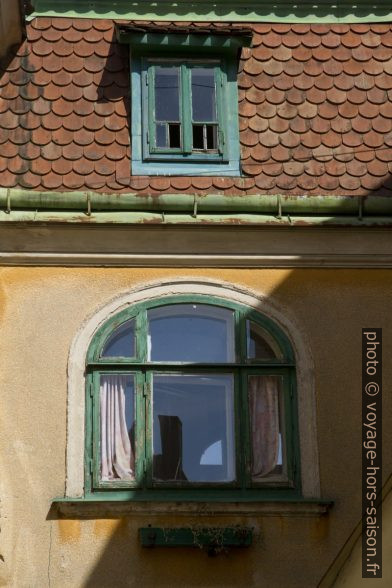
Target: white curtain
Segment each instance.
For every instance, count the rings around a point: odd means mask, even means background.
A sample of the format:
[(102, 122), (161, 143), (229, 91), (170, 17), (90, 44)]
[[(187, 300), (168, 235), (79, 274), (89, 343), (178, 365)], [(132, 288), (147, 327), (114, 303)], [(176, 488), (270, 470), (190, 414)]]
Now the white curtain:
[(252, 447), (253, 458), (252, 471), (252, 478), (257, 479), (266, 475), (274, 469), (278, 461), (279, 443), (279, 404), (278, 400), (279, 390), (279, 377), (273, 376), (249, 376), (249, 396), (251, 419)]
[(126, 401), (133, 402), (133, 396), (126, 398), (126, 386), (129, 381), (129, 375), (123, 374), (101, 375), (100, 392), (101, 436), (101, 476), (102, 480), (112, 480), (117, 479), (126, 480), (130, 480), (134, 478), (134, 456), (131, 445), (130, 438), (130, 433), (127, 429), (125, 406)]

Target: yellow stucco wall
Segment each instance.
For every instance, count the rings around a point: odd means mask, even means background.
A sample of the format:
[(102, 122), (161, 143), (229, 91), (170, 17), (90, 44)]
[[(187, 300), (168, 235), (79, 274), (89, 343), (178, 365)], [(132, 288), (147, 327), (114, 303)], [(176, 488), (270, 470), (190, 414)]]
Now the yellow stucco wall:
[[(361, 327), (383, 327), (385, 361), (392, 346), (392, 317), (391, 308), (392, 272), (379, 270), (282, 270), (184, 269), (26, 268), (0, 269), (0, 377), (1, 387), (0, 434), (0, 585), (20, 588), (49, 586), (58, 588), (131, 586), (232, 587), (311, 587), (316, 586), (359, 521), (361, 510)], [(270, 297), (282, 311), (286, 310), (301, 327), (310, 345), (315, 369), (315, 385), (322, 498), (334, 499), (336, 505), (325, 518), (240, 516), (228, 516), (212, 521), (205, 517), (134, 515), (118, 519), (62, 520), (48, 518), (52, 497), (64, 495), (66, 434), (67, 364), (71, 344), (82, 323), (106, 302), (143, 282), (182, 276), (222, 280)], [(150, 522), (157, 525), (212, 524), (246, 524), (255, 526), (256, 538), (254, 547), (211, 558), (196, 549), (144, 550), (137, 543), (137, 528)], [(392, 419), (390, 387), (392, 365), (384, 361), (384, 448), (392, 447)], [(392, 452), (384, 451), (384, 475), (391, 473)]]

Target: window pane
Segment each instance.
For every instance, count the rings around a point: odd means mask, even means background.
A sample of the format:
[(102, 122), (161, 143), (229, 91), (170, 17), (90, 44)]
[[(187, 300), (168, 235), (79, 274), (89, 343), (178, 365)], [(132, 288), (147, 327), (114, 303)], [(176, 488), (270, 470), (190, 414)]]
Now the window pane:
[(215, 84), (215, 79), (214, 68), (202, 67), (193, 67), (191, 71), (192, 97), (192, 117), (194, 122), (216, 122), (216, 107)]
[(217, 126), (215, 125), (206, 125), (206, 148), (209, 149), (217, 149)]
[(195, 125), (194, 123), (193, 128), (193, 149), (197, 149), (200, 150), (204, 149), (204, 135), (203, 131), (204, 129), (204, 125)]
[(193, 124), (193, 149), (198, 150), (206, 150), (217, 149), (217, 126), (209, 124)]
[(135, 432), (135, 395), (134, 376), (130, 374), (101, 374), (100, 379), (100, 405), (101, 480), (134, 480), (135, 448), (134, 442)]
[(281, 474), (283, 462), (282, 447), (282, 429), (280, 415), (282, 376), (265, 376), (255, 375), (248, 378), (248, 392), (251, 424), (252, 464), (252, 478), (256, 481), (270, 474)]
[(135, 354), (135, 322), (133, 319), (124, 323), (111, 334), (105, 343), (100, 357), (133, 357)]
[(169, 147), (172, 148), (180, 148), (181, 146), (180, 129), (180, 125), (178, 124), (170, 124), (168, 125), (169, 129)]
[(149, 331), (149, 361), (195, 362), (216, 363), (235, 362), (234, 345), (234, 312), (228, 309), (199, 304), (180, 304), (161, 307), (148, 311)]
[(180, 122), (179, 113), (179, 66), (169, 66), (165, 67), (161, 66), (155, 66), (155, 115), (156, 121), (163, 121)]
[(167, 147), (166, 128), (166, 124), (159, 123), (161, 124), (156, 124), (156, 146), (159, 147), (163, 148)]
[(250, 359), (282, 359), (283, 355), (277, 343), (269, 333), (259, 325), (251, 321), (247, 321), (247, 357)]
[(200, 482), (229, 482), (235, 479), (234, 409), (234, 390), (232, 374), (213, 375), (155, 374), (153, 378), (153, 477), (157, 480)]

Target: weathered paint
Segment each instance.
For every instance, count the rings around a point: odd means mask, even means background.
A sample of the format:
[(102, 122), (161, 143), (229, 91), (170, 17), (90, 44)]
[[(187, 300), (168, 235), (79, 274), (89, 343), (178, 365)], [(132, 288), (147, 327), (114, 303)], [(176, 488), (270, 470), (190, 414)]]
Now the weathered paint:
[(211, 194), (200, 195), (187, 193), (181, 194), (171, 194), (143, 195), (134, 193), (106, 194), (89, 191), (58, 192), (0, 188), (0, 206), (7, 214), (30, 210), (51, 211), (83, 211), (87, 216), (100, 211), (152, 213), (191, 213), (195, 219), (200, 214), (212, 213), (221, 214), (225, 213), (240, 214), (252, 213), (260, 215), (279, 217), (288, 215), (301, 216), (313, 215), (317, 217), (328, 216), (383, 216), (392, 214), (392, 202), (390, 197), (382, 196), (333, 196), (329, 195), (309, 196), (267, 195), (263, 194), (243, 195), (233, 195)]
[(326, 226), (357, 227), (390, 227), (392, 223), (392, 216), (370, 216), (366, 217), (336, 216), (292, 216), (288, 214), (280, 217), (268, 215), (250, 214), (207, 214), (187, 215), (148, 212), (101, 212), (88, 214), (59, 211), (52, 212), (24, 211), (14, 211), (8, 213), (0, 211), (0, 224), (22, 223), (35, 224), (47, 224), (102, 225), (180, 225), (229, 226), (239, 225), (282, 226), (315, 227)]
[(142, 20), (193, 21), (191, 22), (215, 20), (234, 22), (306, 22), (310, 23), (367, 22), (389, 21), (391, 17), (391, 10), (390, 3), (386, 0), (382, 0), (372, 3), (367, 0), (357, 0), (355, 4), (347, 0), (342, 0), (333, 4), (327, 0), (320, 0), (316, 2), (305, 0), (300, 3), (284, 0), (277, 0), (272, 4), (266, 0), (259, 1), (253, 0), (242, 0), (210, 3), (203, 0), (194, 0), (190, 2), (183, 0), (175, 2), (167, 0), (156, 2), (149, 0), (140, 0), (130, 3), (126, 0), (119, 0), (115, 3), (106, 1), (76, 0), (63, 0), (63, 2), (54, 4), (53, 0), (35, 0), (34, 5), (35, 10), (31, 16), (62, 16), (76, 18), (104, 18)]
[[(83, 587), (135, 586), (230, 587), (286, 586), (292, 588), (317, 585), (359, 521), (361, 511), (359, 434), (361, 421), (360, 380), (361, 327), (365, 324), (384, 328), (384, 344), (387, 349), (392, 347), (392, 317), (390, 311), (391, 272), (382, 270), (309, 270), (113, 268), (8, 268), (0, 270), (0, 290), (3, 294), (0, 346), (0, 376), (2, 395), (0, 434), (1, 475), (0, 494), (2, 499), (0, 549), (4, 561), (0, 566), (0, 584), (14, 588), (22, 586)], [(322, 496), (334, 498), (336, 503), (325, 519), (247, 515), (154, 514), (149, 511), (103, 522), (87, 519), (78, 524), (67, 519), (63, 526), (49, 512), (52, 498), (63, 493), (65, 473), (67, 361), (70, 344), (83, 321), (115, 295), (152, 280), (178, 278), (202, 277), (233, 283), (260, 293), (295, 317), (310, 343), (315, 367), (318, 429)], [(142, 549), (137, 538), (138, 527), (148, 526), (181, 526), (194, 525), (229, 526), (235, 524), (255, 527), (255, 541), (252, 547), (215, 558), (208, 558), (203, 552), (181, 548), (170, 550)], [(392, 446), (391, 396), (385, 395), (385, 447)], [(384, 368), (385, 383), (392, 379), (392, 366), (386, 361)], [(385, 451), (384, 472), (390, 473), (392, 456)], [(384, 521), (390, 520), (389, 510), (385, 508)]]

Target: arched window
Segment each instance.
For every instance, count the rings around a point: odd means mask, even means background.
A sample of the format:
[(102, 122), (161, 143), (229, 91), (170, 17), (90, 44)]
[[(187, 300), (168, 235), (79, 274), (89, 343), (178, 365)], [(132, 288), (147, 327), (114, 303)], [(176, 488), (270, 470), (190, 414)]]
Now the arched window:
[(300, 487), (294, 357), (288, 338), (274, 323), (253, 309), (203, 295), (166, 297), (134, 305), (110, 318), (97, 332), (90, 346), (87, 359), (86, 461), (86, 493), (122, 492), (124, 498), (197, 499), (256, 499), (261, 496), (289, 493), (300, 496)]

